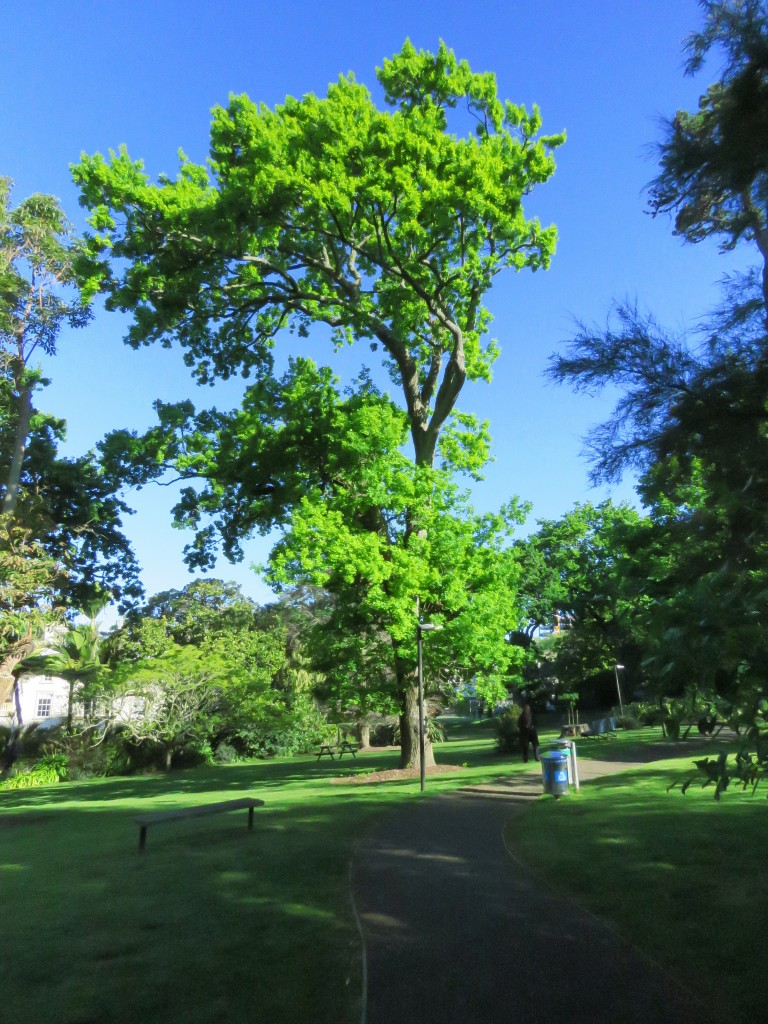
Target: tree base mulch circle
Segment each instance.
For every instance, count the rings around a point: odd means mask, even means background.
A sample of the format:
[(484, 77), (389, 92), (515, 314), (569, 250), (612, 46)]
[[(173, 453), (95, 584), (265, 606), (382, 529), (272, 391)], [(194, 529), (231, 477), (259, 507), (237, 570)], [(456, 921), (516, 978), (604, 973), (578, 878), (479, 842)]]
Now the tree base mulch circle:
[[(407, 768), (405, 769), (394, 769), (368, 773), (362, 772), (353, 776), (337, 777), (330, 780), (332, 784), (364, 784), (397, 781), (405, 781), (421, 777), (419, 768)], [(436, 765), (425, 769), (426, 776), (431, 776), (464, 770), (460, 765)]]

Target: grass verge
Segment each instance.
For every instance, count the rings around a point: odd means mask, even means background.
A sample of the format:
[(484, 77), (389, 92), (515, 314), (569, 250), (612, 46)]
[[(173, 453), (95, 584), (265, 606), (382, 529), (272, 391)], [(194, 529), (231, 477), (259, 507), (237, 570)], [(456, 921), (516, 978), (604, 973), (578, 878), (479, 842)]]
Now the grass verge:
[(691, 987), (709, 996), (719, 1006), (724, 1000), (745, 1023), (763, 1019), (768, 998), (763, 936), (768, 914), (768, 804), (762, 791), (754, 797), (732, 790), (717, 804), (710, 789), (691, 788), (684, 798), (677, 789), (667, 794), (667, 785), (693, 775), (690, 755), (591, 783), (579, 792), (559, 801), (546, 798), (536, 802), (506, 834), (507, 845), (544, 881), (618, 927), (623, 934)]

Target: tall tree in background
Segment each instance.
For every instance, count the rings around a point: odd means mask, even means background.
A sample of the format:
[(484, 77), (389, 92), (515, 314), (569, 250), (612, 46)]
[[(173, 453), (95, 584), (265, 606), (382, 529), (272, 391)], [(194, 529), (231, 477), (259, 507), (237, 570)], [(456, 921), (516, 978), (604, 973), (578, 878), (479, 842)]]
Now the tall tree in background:
[[(253, 426), (250, 439), (231, 434), (219, 413), (159, 407), (163, 429), (175, 438), (175, 454), (155, 448), (160, 463), (213, 482), (201, 500), (190, 487), (182, 499), (181, 514), (191, 526), (213, 513), (187, 555), (192, 564), (210, 565), (222, 537), (226, 555), (237, 558), (248, 530), (284, 526), (307, 492), (332, 495), (338, 528), (368, 532), (349, 552), (354, 559), (366, 547), (388, 547), (388, 496), (374, 473), (352, 503), (346, 483), (338, 488), (320, 461), (303, 478), (282, 458), (255, 458), (263, 439), (275, 437), (276, 408), (293, 446), (322, 453), (324, 405), (312, 405), (337, 389), (324, 386), (309, 394), (310, 363), (294, 363), (287, 378), (274, 377), (272, 349), (282, 328), (306, 336), (315, 325), (327, 325), (337, 346), (363, 340), (383, 352), (383, 366), (401, 395), (417, 473), (405, 476), (414, 493), (428, 495), (439, 447), (453, 467), (477, 473), (488, 454), (486, 425), (454, 411), (464, 381), (488, 379), (498, 346), (485, 338), (491, 318), (483, 298), (500, 271), (547, 268), (554, 250), (556, 232), (525, 216), (522, 199), (555, 171), (552, 152), (563, 136), (539, 137), (540, 114), (499, 100), (493, 74), (475, 74), (442, 43), (437, 54), (418, 52), (408, 44), (376, 72), (391, 111), (378, 110), (368, 90), (348, 75), (329, 87), (326, 97), (289, 98), (273, 111), (242, 96), (213, 112), (210, 170), (183, 158), (179, 177), (153, 183), (127, 153), (85, 157), (73, 172), (91, 216), (90, 257), (79, 264), (86, 293), (105, 292), (108, 307), (134, 313), (128, 340), (134, 345), (178, 342), (201, 383), (239, 373), (257, 378), (242, 407), (253, 423), (264, 414), (267, 430)], [(410, 643), (395, 651), (406, 763), (412, 763), (415, 749), (415, 629), (420, 580), (415, 574), (408, 597)], [(427, 497), (401, 507), (396, 496), (397, 548), (405, 550), (424, 533)], [(301, 563), (312, 546), (298, 541), (293, 517), (293, 560), (283, 558), (278, 575), (319, 583), (320, 568)], [(226, 436), (229, 447), (209, 475), (197, 437)], [(376, 420), (390, 401), (360, 384), (356, 400)], [(134, 461), (136, 483), (150, 470), (145, 446), (138, 443), (122, 457), (122, 468)], [(329, 556), (323, 579), (350, 588), (356, 580)], [(384, 581), (363, 576), (359, 587), (369, 594)], [(317, 536), (330, 543), (330, 506)], [(386, 629), (401, 645), (403, 625), (393, 620)], [(224, 502), (219, 472), (229, 479)], [(394, 421), (390, 412), (385, 435), (391, 438)], [(356, 447), (357, 470), (366, 460)], [(282, 401), (288, 388), (297, 400)]]
[(681, 679), (703, 680), (732, 695), (736, 689), (755, 694), (764, 686), (768, 642), (763, 613), (768, 585), (768, 213), (768, 6), (764, 0), (703, 1), (704, 27), (687, 41), (688, 73), (700, 72), (711, 52), (724, 59), (720, 78), (702, 95), (697, 112), (679, 111), (669, 123), (659, 150), (661, 170), (649, 189), (653, 214), (673, 213), (676, 233), (692, 244), (717, 237), (723, 250), (752, 248), (759, 260), (753, 270), (726, 280), (722, 306), (713, 313), (698, 341), (672, 335), (631, 307), (619, 307), (614, 323), (605, 331), (584, 328), (573, 342), (570, 353), (555, 360), (551, 375), (589, 393), (611, 384), (623, 393), (611, 419), (591, 434), (595, 478), (611, 480), (630, 467), (641, 472), (640, 493), (652, 511), (655, 528), (647, 533), (645, 594), (653, 599), (656, 651), (652, 664), (659, 678), (679, 688)]
[(37, 545), (58, 569), (50, 579), (60, 603), (80, 607), (105, 590), (131, 598), (140, 592), (135, 559), (121, 531), (121, 516), (129, 510), (115, 495), (116, 486), (106, 480), (92, 454), (73, 459), (61, 457), (58, 449), (66, 434), (64, 421), (35, 409), (35, 393), (46, 384), (36, 359), (55, 354), (61, 331), (86, 325), (91, 314), (75, 282), (74, 264), (80, 245), (54, 196), (34, 194), (14, 207), (10, 206), (11, 180), (0, 177), (0, 487), (3, 522), (8, 527), (0, 535), (0, 548), (10, 543), (10, 526), (28, 531), (28, 544)]
[(590, 503), (578, 504), (560, 520), (538, 520), (538, 530), (514, 545), (520, 562), (518, 587), (523, 618), (520, 633), (532, 635), (534, 628), (560, 622), (557, 639), (546, 642), (553, 656), (549, 660), (552, 673), (568, 691), (578, 691), (584, 681), (621, 663), (628, 667), (630, 679), (638, 667), (643, 647), (639, 596), (635, 584), (635, 553), (650, 523), (628, 505), (606, 501), (596, 506)]
[[(4, 176), (0, 180), (0, 367), (13, 385), (14, 437), (4, 477), (0, 482), (3, 492), (2, 513), (13, 516), (17, 503), (23, 462), (33, 414), (33, 392), (40, 382), (39, 372), (29, 363), (36, 353), (54, 354), (61, 330), (65, 327), (82, 327), (89, 319), (89, 310), (75, 286), (74, 261), (78, 246), (57, 200), (53, 196), (34, 194), (12, 209), (9, 204), (12, 181)], [(72, 296), (69, 302), (63, 296), (68, 288)]]

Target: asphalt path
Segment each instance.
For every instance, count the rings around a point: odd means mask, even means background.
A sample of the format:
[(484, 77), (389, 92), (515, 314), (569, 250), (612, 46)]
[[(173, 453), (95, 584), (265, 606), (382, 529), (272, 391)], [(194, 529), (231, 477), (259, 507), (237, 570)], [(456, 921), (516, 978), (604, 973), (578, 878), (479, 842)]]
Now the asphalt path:
[[(419, 800), (382, 821), (359, 847), (351, 867), (352, 892), (363, 940), (365, 970), (361, 1024), (601, 1024), (717, 1024), (724, 1019), (618, 935), (610, 925), (556, 896), (516, 862), (504, 846), (503, 828), (542, 792), (538, 765), (529, 773), (498, 784), (474, 787)], [(582, 781), (635, 767), (632, 763), (581, 761), (579, 765)]]

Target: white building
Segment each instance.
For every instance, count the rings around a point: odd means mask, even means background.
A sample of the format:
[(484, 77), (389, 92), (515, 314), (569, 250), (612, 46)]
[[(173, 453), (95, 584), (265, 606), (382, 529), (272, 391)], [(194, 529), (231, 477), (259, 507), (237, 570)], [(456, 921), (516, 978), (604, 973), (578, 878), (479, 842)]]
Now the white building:
[(30, 672), (22, 672), (17, 676), (10, 700), (0, 707), (0, 722), (17, 727), (22, 727), (35, 723), (44, 723), (57, 724), (66, 718), (69, 698), (69, 685), (66, 680), (55, 676)]

